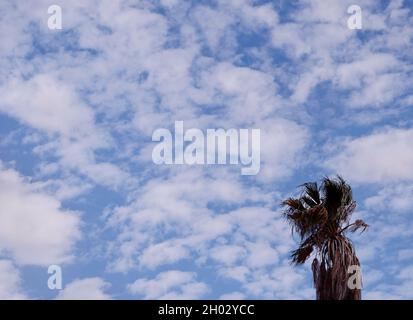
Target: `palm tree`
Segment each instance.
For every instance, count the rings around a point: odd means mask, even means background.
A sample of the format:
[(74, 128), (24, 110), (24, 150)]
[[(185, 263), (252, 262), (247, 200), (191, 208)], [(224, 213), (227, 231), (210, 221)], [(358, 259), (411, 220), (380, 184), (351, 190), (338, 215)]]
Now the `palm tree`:
[(300, 265), (306, 262), (314, 251), (315, 255), (312, 264), (312, 270), (317, 299), (322, 300), (361, 300), (361, 288), (350, 289), (348, 285), (349, 274), (348, 269), (351, 265), (360, 266), (359, 262), (352, 244), (346, 232), (353, 232), (360, 229), (364, 231), (368, 226), (364, 221), (359, 219), (350, 224), (351, 216), (355, 210), (357, 204), (353, 201), (351, 188), (339, 175), (336, 179), (324, 178), (319, 188), (316, 182), (301, 184), (302, 192), (299, 198), (289, 198), (281, 203), (286, 207), (284, 213), (285, 217), (292, 226), (292, 230), (300, 236), (300, 244), (298, 249), (292, 252), (291, 258), (293, 264)]

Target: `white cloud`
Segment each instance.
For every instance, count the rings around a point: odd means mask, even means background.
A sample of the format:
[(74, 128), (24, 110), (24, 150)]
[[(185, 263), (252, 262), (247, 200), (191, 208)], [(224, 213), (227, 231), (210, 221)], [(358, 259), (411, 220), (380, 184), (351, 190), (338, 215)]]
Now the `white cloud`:
[(269, 28), (275, 25), (278, 21), (278, 14), (273, 8), (271, 4), (258, 5), (254, 5), (249, 1), (218, 1), (215, 9), (202, 5), (195, 8), (191, 13), (191, 18), (195, 23), (197, 27), (201, 30), (200, 35), (202, 42), (206, 44), (213, 53), (219, 56), (230, 58), (236, 51), (237, 46), (236, 35), (236, 28), (243, 28), (246, 30), (258, 32), (263, 28)]
[[(231, 204), (247, 201), (266, 201), (270, 199), (268, 194), (260, 194), (258, 190), (254, 188), (246, 189), (239, 181), (230, 179), (228, 173), (218, 174), (210, 177), (202, 175), (202, 170), (195, 169), (179, 171), (168, 179), (153, 179), (142, 187), (129, 205), (116, 208), (110, 218), (109, 223), (111, 227), (120, 229), (118, 246), (125, 242), (129, 243), (124, 255), (121, 251), (116, 253), (118, 261), (113, 266), (117, 268), (130, 266), (131, 250), (139, 255), (139, 265), (152, 268), (167, 263), (176, 262), (187, 257), (201, 246), (231, 232), (234, 223), (241, 224), (244, 228), (244, 219), (247, 219), (246, 213), (240, 211), (229, 214), (215, 215), (208, 205)], [(262, 215), (265, 225), (265, 219), (272, 219), (270, 211), (257, 208), (255, 214)], [(246, 221), (245, 229), (252, 228), (256, 224), (262, 225), (259, 221), (249, 225)], [(264, 224), (260, 234), (264, 236)], [(254, 216), (254, 208), (250, 213)], [(271, 228), (269, 223), (267, 228)], [(209, 190), (206, 194), (205, 190)], [(255, 237), (259, 235), (251, 235)]]
[(366, 106), (373, 107), (382, 106), (386, 104), (391, 103), (395, 97), (399, 96), (406, 86), (406, 78), (400, 73), (386, 73), (388, 74), (376, 75), (373, 77), (365, 79), (363, 87), (361, 91), (355, 92), (352, 94), (347, 104), (354, 107), (361, 106)]
[[(400, 1), (393, 1), (380, 13), (372, 0), (361, 1), (365, 30), (381, 30), (363, 40), (346, 27), (348, 1), (304, 1), (289, 15), (287, 23), (281, 22), (274, 3), (259, 5), (250, 1), (217, 1), (214, 6), (185, 4), (172, 0), (160, 1), (166, 9), (162, 14), (155, 12), (153, 1), (74, 1), (64, 6), (64, 34), (49, 32), (46, 27), (48, 1), (40, 0), (29, 5), (2, 1), (0, 11), (5, 12), (1, 49), (0, 111), (20, 121), (22, 130), (32, 127), (41, 138), (32, 140), (34, 154), (42, 161), (37, 168), (40, 182), (32, 183), (22, 178), (14, 171), (0, 169), (0, 176), (7, 184), (0, 186), (1, 216), (8, 227), (0, 226), (0, 248), (8, 252), (20, 263), (39, 264), (68, 260), (72, 253), (70, 249), (79, 233), (79, 218), (75, 213), (61, 208), (60, 200), (74, 199), (92, 188), (94, 183), (121, 189), (127, 201), (115, 208), (108, 224), (117, 239), (109, 244), (111, 270), (126, 271), (136, 268), (153, 270), (184, 261), (215, 272), (227, 281), (236, 280), (249, 297), (305, 298), (311, 296), (302, 273), (296, 269), (289, 273), (283, 260), (293, 245), (288, 228), (273, 207), (273, 199), (280, 186), (277, 182), (298, 172), (315, 140), (314, 129), (307, 126), (325, 120), (307, 104), (319, 84), (330, 81), (343, 94), (346, 106), (359, 107), (346, 109), (347, 118), (364, 125), (398, 113), (397, 104), (388, 103), (404, 94), (409, 67), (404, 58), (410, 51), (413, 30), (408, 8), (403, 9)], [(255, 127), (261, 129), (262, 164), (259, 176), (243, 182), (227, 168), (153, 168), (148, 162), (137, 165), (135, 159), (150, 159), (149, 147), (141, 136), (150, 136), (151, 130), (180, 119), (195, 127)], [(326, 162), (326, 167), (339, 171), (356, 182), (393, 183), (364, 201), (366, 208), (382, 218), (380, 212), (391, 209), (407, 213), (412, 205), (406, 189), (410, 188), (412, 156), (410, 149), (411, 129), (387, 129), (342, 142)], [(409, 233), (408, 225), (385, 224), (381, 219), (375, 225), (371, 243), (357, 251), (369, 262), (384, 251), (379, 246)], [(155, 296), (171, 297), (202, 296), (206, 289), (204, 284), (181, 275), (181, 284)], [(76, 281), (67, 287), (66, 296), (88, 284), (94, 296), (105, 296), (102, 279)], [(369, 123), (360, 121), (360, 110), (386, 105), (386, 112), (376, 109)], [(245, 48), (237, 37), (245, 34), (263, 42)], [(273, 62), (273, 48), (281, 49), (287, 57)], [(155, 279), (138, 282), (144, 287), (153, 288)], [(412, 98), (408, 95), (399, 105), (408, 105)], [(24, 238), (15, 230), (30, 230)], [(238, 291), (228, 295), (240, 296)]]
[(21, 120), (32, 127), (41, 129), (51, 134), (56, 133), (71, 137), (78, 137), (90, 134), (93, 129), (94, 117), (93, 112), (79, 101), (74, 94), (72, 89), (57, 79), (47, 74), (35, 75), (31, 80), (22, 81), (13, 79), (5, 85), (0, 88), (0, 93), (2, 97), (2, 102), (0, 105), (0, 111), (4, 112)]
[(262, 267), (275, 264), (279, 261), (278, 252), (274, 249), (267, 243), (255, 243), (248, 246), (249, 247), (250, 254), (247, 261), (248, 265), (254, 268), (258, 267)]
[(211, 257), (217, 261), (227, 265), (232, 265), (237, 262), (240, 258), (246, 254), (245, 250), (244, 248), (240, 246), (228, 245), (221, 245), (223, 246), (218, 246), (214, 247), (211, 251)]
[(404, 260), (413, 259), (413, 249), (403, 249), (398, 251), (398, 259), (402, 261)]
[(58, 296), (55, 298), (58, 300), (108, 300), (112, 297), (105, 292), (111, 285), (103, 280), (103, 279), (96, 277), (92, 278), (78, 279), (67, 284), (63, 290), (59, 292)]
[[(210, 94), (208, 95), (214, 98), (211, 102), (220, 105), (224, 105), (223, 110), (229, 117), (230, 124), (241, 125), (245, 123), (257, 122), (270, 114), (274, 111), (280, 108), (282, 101), (277, 95), (277, 86), (272, 75), (261, 71), (246, 67), (237, 67), (227, 62), (217, 64), (203, 71), (200, 83), (203, 89)], [(238, 111), (243, 109), (243, 113)]]
[(219, 275), (225, 278), (235, 280), (240, 282), (243, 283), (247, 281), (247, 277), (250, 273), (250, 269), (245, 266), (236, 266), (232, 267), (228, 267), (220, 268), (219, 273)]
[(387, 287), (381, 290), (379, 289), (368, 291), (363, 293), (362, 298), (366, 300), (398, 300), (402, 297), (397, 296), (390, 292), (389, 292)]
[[(409, 265), (405, 267), (398, 273), (397, 277), (401, 279), (404, 279), (413, 280), (413, 265)], [(413, 293), (413, 288), (412, 291)]]
[(246, 295), (240, 292), (234, 291), (236, 292), (232, 292), (224, 294), (219, 297), (219, 299), (224, 300), (244, 300)]
[[(167, 264), (175, 263), (196, 255), (196, 257), (203, 257), (208, 255), (216, 261), (225, 264), (231, 264), (238, 260), (243, 261), (252, 267), (262, 267), (278, 263), (278, 252), (270, 247), (278, 244), (278, 251), (284, 255), (289, 249), (289, 231), (287, 226), (281, 219), (281, 215), (269, 209), (258, 207), (246, 207), (215, 215), (208, 205), (226, 203), (230, 204), (239, 201), (269, 201), (268, 195), (255, 193), (254, 188), (247, 190), (237, 182), (222, 178), (208, 178), (198, 174), (194, 171), (187, 171), (174, 176), (167, 180), (153, 180), (139, 192), (137, 199), (128, 206), (116, 208), (110, 219), (110, 226), (121, 230), (115, 246), (115, 258), (112, 267), (116, 270), (123, 270), (138, 264), (144, 267), (152, 269)], [(218, 239), (223, 237), (231, 237), (224, 243)], [(222, 256), (222, 251), (228, 251), (226, 256)], [(205, 193), (205, 187), (210, 191)]]
[[(408, 20), (406, 12), (390, 5), (384, 10), (378, 10), (373, 2), (368, 0), (360, 2), (363, 12), (363, 30), (380, 30), (381, 33), (363, 41), (359, 41), (357, 33), (347, 27), (347, 8), (351, 5), (351, 1), (329, 1), (328, 5), (322, 1), (303, 1), (292, 17), (291, 21), (284, 23), (279, 23), (272, 28), (272, 46), (283, 50), (291, 60), (289, 67), (297, 71), (286, 81), (293, 90), (291, 101), (295, 104), (301, 105), (307, 102), (315, 88), (323, 82), (332, 82), (343, 94), (346, 106), (353, 107), (379, 107), (386, 106), (396, 98), (403, 96), (406, 88), (409, 68), (404, 61), (400, 60), (400, 51), (409, 46), (409, 40), (407, 35), (413, 33), (408, 23), (399, 26), (400, 21), (396, 18), (399, 14), (402, 20)], [(393, 14), (395, 19), (389, 19)]]
[(411, 142), (413, 138), (413, 129), (400, 129), (390, 128), (369, 135), (347, 140), (338, 144), (336, 151), (325, 163), (327, 167), (341, 174), (352, 181), (367, 183), (380, 183), (409, 181), (413, 179), (413, 172), (411, 168), (413, 164), (413, 150), (411, 147)]
[(34, 185), (24, 179), (13, 169), (5, 169), (0, 167), (0, 218), (2, 222), (0, 226), (0, 248), (11, 254), (18, 264), (27, 264), (44, 265), (71, 261), (72, 255), (71, 251), (75, 242), (80, 236), (80, 219), (77, 213), (62, 209), (59, 201), (46, 193), (38, 191)]
[(249, 295), (260, 297), (263, 299), (310, 299), (314, 297), (314, 289), (312, 288), (306, 283), (304, 274), (309, 272), (309, 270), (304, 270), (297, 267), (293, 268), (287, 264), (285, 264), (274, 268), (272, 273), (264, 272), (257, 272), (253, 274), (251, 279), (246, 283), (243, 286)]
[(152, 245), (145, 249), (139, 259), (141, 265), (145, 266), (152, 269), (161, 265), (173, 263), (189, 257), (189, 252), (187, 248), (178, 243), (173, 243), (176, 241), (168, 241)]
[(400, 67), (400, 63), (394, 55), (387, 53), (366, 53), (361, 59), (346, 63), (340, 64), (337, 69), (335, 81), (339, 87), (344, 89), (357, 88), (362, 85), (362, 81), (368, 78), (370, 83), (377, 75), (389, 72)]
[(22, 292), (21, 285), (21, 280), (20, 275), (17, 268), (13, 264), (11, 261), (5, 260), (0, 260), (0, 300), (14, 300), (27, 299), (26, 295)]
[(393, 275), (386, 282), (378, 284), (370, 290), (366, 292), (364, 298), (369, 299), (412, 299), (413, 295), (413, 266), (409, 265), (401, 267), (401, 266), (396, 267), (397, 272)]
[(205, 283), (196, 281), (196, 274), (191, 272), (186, 272), (175, 270), (166, 271), (159, 274), (153, 279), (148, 279), (144, 278), (136, 280), (136, 281), (128, 286), (128, 290), (132, 293), (142, 295), (144, 299), (165, 299), (169, 300), (176, 299), (199, 299), (209, 291), (208, 287)]
[(293, 172), (297, 170), (304, 161), (302, 155), (311, 136), (311, 134), (307, 128), (292, 121), (283, 119), (270, 119), (261, 122), (257, 125), (261, 130), (261, 167), (260, 172), (257, 176), (261, 181), (268, 182), (275, 181), (289, 177)]
[(96, 126), (93, 111), (82, 102), (75, 94), (75, 88), (62, 82), (53, 76), (46, 74), (39, 74), (28, 80), (20, 80), (12, 79), (5, 85), (0, 88), (2, 99), (0, 106), (0, 111), (16, 118), (26, 124), (47, 134), (51, 140), (47, 143), (36, 147), (32, 150), (41, 154), (53, 151), (60, 157), (60, 165), (64, 170), (74, 169), (89, 176), (93, 180), (99, 183), (117, 186), (128, 179), (128, 175), (116, 166), (110, 163), (96, 163), (94, 151), (103, 148), (108, 148), (111, 144), (110, 136)]
[(362, 273), (363, 285), (363, 287), (369, 287), (378, 282), (383, 280), (383, 279), (385, 275), (382, 271), (378, 270), (370, 269), (364, 269)]
[(397, 212), (407, 212), (413, 208), (413, 185), (401, 183), (390, 187), (386, 187), (382, 189), (374, 196), (368, 197), (363, 201), (367, 209), (377, 211), (391, 210)]

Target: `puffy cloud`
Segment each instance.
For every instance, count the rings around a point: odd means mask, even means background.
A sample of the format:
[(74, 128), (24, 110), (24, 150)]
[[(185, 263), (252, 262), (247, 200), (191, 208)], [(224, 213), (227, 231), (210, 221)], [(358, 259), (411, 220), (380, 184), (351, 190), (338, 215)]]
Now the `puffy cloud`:
[(261, 168), (257, 178), (265, 182), (278, 181), (287, 178), (301, 166), (305, 161), (302, 156), (305, 153), (307, 145), (310, 140), (311, 134), (307, 128), (293, 121), (282, 119), (269, 119), (260, 123), (258, 126), (261, 130)]
[(216, 260), (224, 264), (228, 265), (232, 265), (237, 262), (240, 258), (246, 254), (246, 250), (242, 247), (241, 246), (229, 245), (220, 245), (222, 246), (217, 246), (212, 249), (211, 252), (211, 257)]
[(235, 266), (233, 267), (226, 267), (220, 268), (219, 273), (222, 277), (229, 279), (235, 280), (239, 282), (244, 283), (247, 281), (247, 276), (249, 276), (250, 270), (248, 267), (244, 266)]
[(346, 140), (338, 143), (338, 147), (335, 154), (330, 157), (325, 161), (325, 165), (355, 182), (370, 183), (382, 183), (404, 181), (409, 181), (413, 179), (413, 173), (411, 169), (413, 162), (413, 151), (410, 145), (413, 138), (413, 130), (409, 129), (402, 129), (391, 128), (376, 132), (368, 135)]
[[(209, 96), (214, 98), (211, 102), (219, 105), (223, 105), (222, 109), (229, 118), (229, 123), (240, 125), (247, 123), (255, 123), (269, 115), (274, 111), (281, 107), (282, 101), (277, 94), (277, 86), (274, 81), (273, 76), (264, 72), (247, 67), (238, 67), (226, 62), (214, 65), (201, 73), (200, 84), (205, 92), (210, 92)], [(244, 112), (239, 112), (240, 108)]]
[[(185, 171), (174, 176), (167, 180), (153, 180), (139, 192), (137, 199), (128, 206), (115, 208), (108, 225), (120, 231), (118, 239), (114, 244), (118, 249), (114, 251), (116, 260), (113, 265), (114, 270), (125, 270), (137, 265), (151, 269), (184, 260), (194, 255), (202, 260), (207, 256), (226, 265), (233, 263), (239, 258), (251, 267), (262, 267), (278, 263), (278, 252), (270, 247), (277, 244), (279, 253), (284, 254), (288, 251), (288, 244), (292, 243), (284, 239), (289, 236), (288, 228), (281, 219), (281, 215), (274, 211), (256, 206), (250, 206), (215, 214), (211, 207), (246, 201), (269, 201), (269, 194), (259, 194), (258, 190), (244, 189), (243, 185), (235, 181), (231, 182), (223, 177), (208, 178), (193, 171)], [(222, 255), (220, 248), (228, 252), (227, 257)], [(206, 188), (209, 192), (205, 193)]]
[(139, 259), (141, 265), (145, 266), (149, 268), (154, 268), (164, 264), (168, 264), (176, 262), (189, 257), (189, 250), (184, 246), (177, 241), (167, 241), (160, 243), (152, 245), (145, 249)]
[(392, 272), (392, 282), (388, 281), (384, 283), (380, 283), (370, 289), (366, 294), (364, 298), (369, 299), (385, 299), (383, 300), (392, 299), (412, 299), (413, 295), (413, 269), (412, 265), (408, 265), (403, 267), (399, 266), (396, 270), (398, 272)]
[(221, 295), (220, 298), (222, 300), (244, 300), (246, 295), (240, 292), (231, 292)]
[(28, 80), (12, 80), (0, 88), (2, 99), (0, 110), (30, 126), (46, 133), (51, 137), (58, 136), (47, 143), (33, 149), (41, 154), (49, 154), (52, 150), (60, 159), (60, 165), (64, 170), (74, 169), (87, 175), (99, 183), (116, 186), (128, 179), (128, 175), (116, 166), (110, 163), (96, 163), (94, 150), (110, 147), (110, 136), (95, 125), (94, 112), (81, 101), (74, 92), (74, 88), (47, 74), (39, 74)]
[(78, 137), (93, 133), (94, 115), (90, 109), (81, 103), (74, 93), (73, 89), (63, 83), (57, 79), (47, 74), (39, 74), (28, 80), (12, 80), (0, 88), (0, 93), (2, 96), (2, 102), (0, 111), (4, 112), (35, 128), (43, 130), (50, 134), (58, 133), (70, 137)]
[[(212, 270), (225, 282), (238, 285), (221, 297), (308, 298), (314, 293), (303, 270), (286, 267), (286, 258), (294, 243), (274, 204), (280, 192), (290, 193), (290, 186), (302, 183), (302, 177), (315, 174), (307, 165), (317, 154), (325, 166), (358, 183), (380, 184), (359, 201), (367, 214), (378, 216), (365, 243), (357, 243), (357, 251), (368, 266), (371, 296), (409, 296), (409, 278), (379, 279), (376, 271), (382, 265), (373, 259), (388, 256), (392, 241), (398, 241), (400, 257), (393, 254), (394, 263), (410, 260), (405, 241), (411, 235), (407, 214), (394, 215), (394, 221), (387, 221), (382, 214), (389, 210), (406, 213), (411, 207), (408, 190), (411, 186), (410, 129), (399, 129), (399, 125), (409, 125), (409, 117), (404, 117), (412, 98), (409, 91), (411, 39), (413, 34), (411, 11), (400, 1), (391, 1), (387, 7), (379, 10), (374, 0), (361, 1), (364, 29), (372, 32), (349, 30), (346, 26), (348, 1), (301, 1), (299, 6), (269, 3), (263, 5), (248, 1), (215, 1), (213, 5), (162, 0), (160, 11), (154, 1), (63, 1), (64, 31), (52, 32), (46, 28), (48, 0), (29, 4), (2, 2), (0, 11), (4, 13), (0, 47), (0, 112), (18, 120), (23, 144), (13, 140), (18, 134), (9, 135), (9, 145), (3, 139), (0, 146), (8, 159), (15, 156), (10, 145), (15, 145), (18, 155), (34, 154), (28, 166), (37, 174), (35, 183), (22, 178), (13, 170), (0, 170), (1, 218), (6, 217), (6, 227), (0, 227), (0, 249), (21, 264), (42, 264), (70, 261), (72, 246), (79, 235), (79, 218), (74, 212), (63, 209), (60, 201), (86, 201), (89, 205), (108, 206), (102, 222), (92, 213), (88, 232), (101, 223), (106, 225), (103, 247), (110, 248), (105, 261), (111, 271), (127, 272), (137, 268), (149, 274), (130, 286), (130, 292), (145, 297), (148, 288), (152, 297), (204, 297), (207, 290), (205, 283), (197, 281), (194, 272), (155, 274), (168, 265), (184, 264), (186, 270), (207, 274)], [(261, 170), (258, 176), (245, 179), (235, 176), (231, 167), (161, 168), (151, 164), (149, 138), (154, 129), (172, 124), (176, 120), (183, 120), (193, 128), (252, 127), (261, 129)], [(73, 281), (60, 296), (78, 297), (87, 292), (98, 298), (107, 296), (103, 279), (93, 278)], [(113, 188), (119, 201), (96, 189), (83, 199), (78, 199), (97, 184)], [(383, 119), (394, 127), (359, 136), (359, 126), (366, 132)], [(332, 136), (338, 147), (325, 156), (322, 138)], [(353, 138), (339, 141), (338, 130), (352, 129), (357, 127)], [(17, 275), (4, 291), (19, 293)], [(377, 285), (381, 281), (401, 285), (399, 289)], [(162, 281), (170, 285), (163, 290)]]
[(340, 64), (337, 70), (335, 81), (339, 87), (344, 89), (353, 88), (357, 88), (362, 85), (362, 81), (367, 78), (371, 79), (380, 74), (391, 72), (396, 68), (400, 68), (400, 63), (394, 55), (387, 53), (366, 53), (361, 59), (346, 63)]
[(14, 170), (0, 167), (0, 218), (2, 222), (0, 226), (0, 248), (11, 255), (18, 264), (26, 264), (43, 265), (68, 262), (73, 257), (72, 250), (76, 240), (80, 239), (80, 218), (78, 213), (61, 208), (61, 203), (54, 197), (38, 190), (34, 185), (22, 177)]
[(61, 300), (108, 300), (112, 297), (105, 292), (111, 285), (103, 280), (103, 279), (96, 277), (92, 278), (79, 279), (75, 280), (66, 285), (64, 289), (60, 291), (56, 299)]
[(302, 269), (296, 268), (292, 268), (287, 264), (275, 267), (271, 273), (263, 272), (257, 272), (252, 275), (253, 279), (244, 284), (245, 291), (250, 295), (262, 297), (262, 299), (311, 299), (314, 295), (314, 290), (305, 282), (306, 278)]
[(253, 268), (257, 267), (261, 267), (274, 264), (278, 262), (278, 254), (277, 250), (273, 249), (268, 243), (254, 243), (249, 246), (250, 256), (249, 254), (247, 264)]
[(186, 272), (175, 270), (166, 271), (159, 274), (153, 279), (148, 279), (144, 278), (136, 280), (136, 281), (128, 286), (128, 290), (134, 294), (139, 294), (145, 299), (166, 299), (170, 300), (177, 299), (199, 299), (209, 291), (208, 287), (205, 283), (196, 281), (196, 274), (191, 272)]
[(0, 260), (0, 300), (15, 300), (26, 299), (27, 297), (23, 292), (21, 288), (21, 280), (20, 275), (17, 269), (10, 260)]
[(369, 197), (364, 200), (364, 203), (367, 209), (377, 211), (391, 210), (397, 212), (408, 212), (413, 206), (413, 201), (412, 197), (413, 193), (413, 184), (399, 184), (397, 185), (383, 188), (375, 195)]

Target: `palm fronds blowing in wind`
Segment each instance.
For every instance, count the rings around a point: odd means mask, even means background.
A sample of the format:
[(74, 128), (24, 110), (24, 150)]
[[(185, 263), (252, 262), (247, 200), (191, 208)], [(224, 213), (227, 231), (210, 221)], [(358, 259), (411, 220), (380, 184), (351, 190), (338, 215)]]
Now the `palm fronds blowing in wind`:
[(354, 232), (358, 230), (364, 231), (368, 226), (363, 220), (359, 219), (350, 224), (350, 219), (356, 208), (356, 204), (353, 200), (351, 187), (339, 176), (335, 179), (323, 178), (320, 186), (315, 182), (310, 182), (302, 185), (302, 194), (297, 198), (288, 198), (281, 203), (285, 207), (284, 216), (291, 225), (293, 231), (300, 236), (300, 246), (291, 254), (292, 262), (297, 265), (303, 264), (314, 254), (312, 265), (313, 276), (317, 300), (361, 300), (361, 288), (351, 289), (348, 285), (349, 275), (348, 271), (350, 266), (361, 266), (357, 257), (352, 243), (347, 236), (348, 232)]

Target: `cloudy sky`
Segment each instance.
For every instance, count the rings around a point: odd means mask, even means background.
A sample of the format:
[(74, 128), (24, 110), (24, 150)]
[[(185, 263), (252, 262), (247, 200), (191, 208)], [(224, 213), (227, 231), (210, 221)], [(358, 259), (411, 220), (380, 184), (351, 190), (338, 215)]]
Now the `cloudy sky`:
[[(204, 0), (83, 1), (1, 0), (0, 11), (0, 298), (61, 299), (73, 298), (126, 299), (190, 298), (195, 299), (314, 299), (310, 266), (294, 267), (289, 264), (289, 253), (297, 244), (281, 215), (280, 202), (284, 198), (297, 193), (297, 185), (339, 173), (352, 184), (358, 208), (354, 218), (363, 218), (371, 227), (367, 233), (352, 236), (363, 267), (365, 299), (413, 298), (413, 85), (413, 0), (316, 1)], [(242, 176), (237, 165), (156, 166), (151, 159), (153, 130), (172, 127), (177, 120), (183, 120), (186, 128), (259, 128), (261, 132), (261, 170), (256, 176)], [(55, 4), (62, 7), (63, 30), (48, 29), (48, 6)], [(47, 285), (49, 265), (62, 267), (63, 290), (50, 290)], [(347, 8), (354, 3), (362, 8), (362, 30), (349, 30)]]

